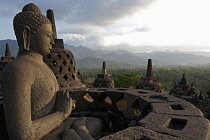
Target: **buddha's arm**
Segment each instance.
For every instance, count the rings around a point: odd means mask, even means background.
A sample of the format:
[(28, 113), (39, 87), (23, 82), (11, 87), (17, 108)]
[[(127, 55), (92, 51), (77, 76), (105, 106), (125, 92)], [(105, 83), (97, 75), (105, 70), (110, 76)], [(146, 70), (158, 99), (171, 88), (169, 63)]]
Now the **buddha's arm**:
[(30, 74), (34, 72), (29, 71), (24, 73), (20, 71), (16, 70), (12, 70), (12, 71), (5, 73), (4, 74), (4, 80), (3, 88), (4, 96), (3, 95), (5, 111), (7, 127), (10, 139), (15, 140), (34, 140), (39, 139), (46, 135), (47, 134), (55, 128), (65, 119), (62, 112), (56, 112), (36, 120), (32, 121), (31, 116), (31, 85), (33, 84), (34, 78), (32, 74)]

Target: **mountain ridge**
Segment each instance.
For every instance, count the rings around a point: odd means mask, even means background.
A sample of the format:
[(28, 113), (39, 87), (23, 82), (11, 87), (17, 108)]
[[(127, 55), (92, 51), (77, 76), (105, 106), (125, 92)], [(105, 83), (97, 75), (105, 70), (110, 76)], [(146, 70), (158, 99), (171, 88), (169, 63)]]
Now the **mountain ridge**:
[[(106, 64), (111, 63), (109, 68), (117, 68), (115, 67), (123, 68), (143, 66), (147, 66), (147, 59), (153, 59), (153, 65), (156, 66), (165, 66), (169, 65), (180, 66), (199, 66), (206, 65), (210, 63), (210, 57), (207, 57), (208, 53), (204, 53), (206, 56), (191, 54), (189, 52), (183, 53), (179, 53), (176, 51), (166, 51), (168, 52), (161, 51), (145, 52), (139, 53), (135, 53), (125, 50), (120, 49), (116, 50), (99, 50), (101, 49), (93, 50), (92, 49), (82, 46), (77, 46), (65, 44), (65, 49), (66, 49), (70, 50), (73, 54), (77, 64), (77, 67), (93, 67), (91, 66), (98, 67), (96, 64), (101, 66), (102, 61), (106, 61), (108, 63)], [(16, 56), (16, 55), (18, 51), (18, 46), (16, 40), (0, 40), (0, 51), (0, 55), (4, 57), (4, 52), (6, 44), (7, 43), (9, 43), (12, 55), (12, 56)], [(210, 52), (209, 55), (210, 56)]]

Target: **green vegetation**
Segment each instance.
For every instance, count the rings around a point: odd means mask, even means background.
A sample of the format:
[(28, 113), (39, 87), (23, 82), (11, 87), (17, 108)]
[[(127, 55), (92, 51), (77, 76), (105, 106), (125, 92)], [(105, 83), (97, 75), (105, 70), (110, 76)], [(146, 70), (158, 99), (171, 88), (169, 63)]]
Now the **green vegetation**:
[[(153, 76), (159, 78), (166, 92), (170, 92), (169, 91), (173, 86), (175, 81), (177, 83), (181, 80), (183, 73), (185, 73), (187, 81), (191, 84), (193, 83), (196, 89), (196, 90), (201, 91), (205, 94), (206, 92), (210, 90), (210, 67), (165, 67), (159, 68), (153, 67)], [(112, 76), (115, 81), (115, 86), (118, 87), (131, 88), (135, 88), (135, 87), (138, 82), (139, 77), (144, 77), (146, 73), (146, 68), (136, 68), (132, 69), (107, 69), (108, 73), (112, 74)], [(82, 69), (80, 70), (85, 80), (96, 78), (97, 74), (101, 73), (101, 69)]]
[(123, 74), (119, 74), (117, 78), (116, 80), (115, 78), (115, 85), (116, 87), (129, 88), (135, 88), (136, 86), (137, 83), (138, 85), (139, 78), (140, 78), (137, 73), (121, 73)]

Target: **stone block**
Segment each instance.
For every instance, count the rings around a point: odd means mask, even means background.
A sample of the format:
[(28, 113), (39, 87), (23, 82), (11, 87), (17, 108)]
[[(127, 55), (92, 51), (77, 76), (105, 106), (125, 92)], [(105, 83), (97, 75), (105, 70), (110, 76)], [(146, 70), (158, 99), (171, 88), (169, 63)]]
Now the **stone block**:
[(176, 137), (168, 135), (167, 135), (153, 131), (149, 129), (144, 128), (139, 126), (134, 126), (136, 127), (130, 127), (121, 131), (115, 133), (104, 137), (100, 138), (100, 140), (183, 140), (180, 138)]
[(210, 135), (208, 134), (210, 133), (209, 126), (209, 121), (206, 119), (201, 117), (187, 116), (178, 116), (174, 115), (160, 114), (151, 112), (143, 119), (138, 122), (139, 125), (147, 129), (150, 129), (159, 133), (165, 134), (167, 135), (176, 137), (181, 138), (187, 140), (204, 140), (208, 139)]
[(174, 102), (158, 103), (151, 103), (152, 111), (152, 112), (164, 114), (176, 115), (187, 116), (192, 116), (203, 117), (203, 113), (192, 104), (184, 100), (179, 102)]
[(150, 103), (157, 103), (172, 102), (179, 102), (184, 100), (175, 97), (163, 94), (162, 94), (155, 92), (151, 92), (151, 93), (143, 95), (139, 95), (141, 98)]

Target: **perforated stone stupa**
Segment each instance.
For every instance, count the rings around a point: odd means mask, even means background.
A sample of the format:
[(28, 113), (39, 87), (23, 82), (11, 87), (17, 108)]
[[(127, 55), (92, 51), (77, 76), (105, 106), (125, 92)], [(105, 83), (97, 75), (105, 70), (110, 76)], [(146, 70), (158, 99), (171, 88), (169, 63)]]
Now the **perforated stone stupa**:
[(64, 49), (63, 39), (57, 39), (56, 27), (55, 25), (54, 14), (52, 10), (48, 10), (47, 13), (47, 18), (51, 21), (53, 30), (53, 36), (55, 44), (54, 44), (50, 53), (46, 56), (44, 58), (45, 63), (51, 68), (54, 73), (56, 77), (61, 90), (65, 90), (69, 88), (78, 88), (85, 87), (85, 86), (78, 77), (78, 73), (76, 71), (76, 65), (74, 57), (71, 51)]
[(116, 87), (114, 85), (114, 81), (111, 76), (111, 74), (107, 74), (106, 65), (106, 64), (107, 63), (103, 62), (102, 70), (102, 74), (97, 74), (97, 77), (94, 82), (94, 87), (101, 88), (112, 88)]
[(158, 78), (153, 77), (152, 66), (152, 61), (153, 60), (149, 59), (148, 60), (147, 70), (146, 77), (141, 77), (140, 80), (139, 84), (135, 87), (138, 89), (152, 90), (158, 92), (162, 93), (163, 91), (164, 90), (162, 85)]

